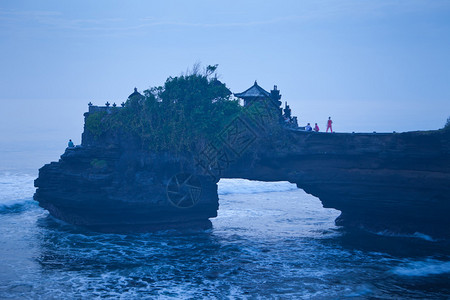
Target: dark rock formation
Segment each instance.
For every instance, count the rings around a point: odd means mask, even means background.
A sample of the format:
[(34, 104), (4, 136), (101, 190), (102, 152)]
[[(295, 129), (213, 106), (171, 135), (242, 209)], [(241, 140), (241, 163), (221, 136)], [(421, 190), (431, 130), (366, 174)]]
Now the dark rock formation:
[(190, 179), (184, 174), (194, 174), (189, 160), (165, 154), (154, 155), (140, 151), (129, 151), (118, 148), (78, 147), (66, 149), (59, 162), (55, 162), (45, 165), (39, 172), (39, 177), (34, 183), (38, 188), (34, 197), (43, 208), (47, 209), (53, 216), (72, 224), (86, 226), (98, 231), (140, 231), (152, 229), (168, 228), (182, 224), (205, 227), (210, 225), (209, 218), (217, 216), (218, 203), (217, 186), (209, 177), (198, 175)]
[(224, 172), (223, 177), (236, 177), (266, 181), (285, 180), (296, 183), (298, 187), (319, 198), (325, 207), (341, 210), (341, 216), (336, 220), (336, 224), (351, 227), (361, 227), (371, 230), (410, 233), (420, 232), (450, 239), (450, 131), (437, 131), (384, 134), (331, 134), (308, 132), (297, 132), (291, 131), (268, 147), (261, 145), (256, 146), (241, 159)]
[(85, 133), (81, 147), (68, 148), (59, 161), (43, 166), (35, 183), (37, 190), (34, 198), (54, 216), (70, 223), (105, 231), (144, 230), (177, 226), (209, 225), (208, 218), (215, 217), (218, 209), (217, 182), (219, 178), (244, 178), (253, 180), (272, 181), (287, 180), (320, 199), (324, 206), (340, 210), (342, 214), (337, 220), (337, 224), (352, 227), (362, 227), (377, 231), (386, 230), (397, 232), (419, 232), (435, 236), (450, 238), (450, 131), (440, 131), (381, 134), (332, 134), (284, 130), (281, 135), (256, 137), (243, 151), (235, 152), (233, 157), (214, 170), (214, 166), (199, 163), (198, 155), (188, 153), (176, 155), (168, 153), (152, 153), (142, 150), (137, 141), (116, 136), (106, 138), (99, 143)]

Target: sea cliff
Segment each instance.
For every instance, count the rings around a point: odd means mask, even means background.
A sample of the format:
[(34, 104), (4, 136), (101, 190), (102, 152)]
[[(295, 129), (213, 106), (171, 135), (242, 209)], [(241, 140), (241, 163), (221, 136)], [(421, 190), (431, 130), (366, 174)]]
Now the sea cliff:
[(309, 132), (287, 131), (284, 136), (271, 145), (259, 145), (254, 151), (224, 172), (223, 177), (232, 178), (236, 177), (264, 181), (285, 180), (296, 183), (298, 187), (319, 198), (325, 207), (338, 209), (342, 212), (336, 223), (347, 227), (368, 229), (375, 232), (386, 231), (394, 233), (425, 233), (434, 236), (450, 238), (450, 131), (436, 130), (437, 131), (395, 133), (383, 134), (378, 133), (364, 134), (338, 133), (330, 134)]
[[(211, 225), (209, 219), (217, 215), (218, 205), (217, 183), (222, 178), (241, 178), (264, 181), (289, 181), (320, 199), (324, 206), (342, 211), (336, 223), (347, 228), (362, 228), (370, 230), (429, 234), (435, 237), (450, 237), (450, 129), (448, 125), (442, 130), (398, 133), (326, 133), (301, 130), (286, 103), (283, 111), (280, 107), (281, 94), (276, 85), (269, 93), (256, 83), (242, 93), (233, 94), (214, 74), (216, 66), (207, 66), (202, 75), (198, 72), (167, 79), (164, 85), (145, 90), (143, 95), (136, 90), (120, 105), (93, 106), (91, 102), (85, 120), (81, 146), (67, 148), (59, 161), (48, 164), (41, 168), (34, 184), (37, 188), (34, 198), (54, 216), (70, 223), (104, 231), (137, 231), (178, 226), (186, 227)], [(243, 100), (244, 106), (240, 105), (235, 96)]]
[(39, 177), (35, 182), (37, 189), (35, 199), (54, 216), (70, 223), (105, 231), (144, 230), (177, 226), (208, 226), (208, 219), (216, 216), (218, 208), (217, 181), (221, 178), (242, 178), (265, 181), (289, 181), (320, 199), (324, 206), (341, 210), (341, 216), (336, 220), (337, 224), (352, 228), (408, 233), (418, 232), (438, 237), (449, 238), (450, 217), (450, 132), (444, 130), (383, 134), (319, 133), (282, 129), (281, 134), (257, 136), (240, 152), (222, 150), (221, 160), (206, 166), (203, 162), (205, 155), (211, 155), (211, 150), (192, 153), (153, 152), (141, 149), (139, 142), (119, 135), (94, 142), (88, 134), (84, 133), (82, 146), (67, 148), (60, 160), (46, 165), (39, 170)]

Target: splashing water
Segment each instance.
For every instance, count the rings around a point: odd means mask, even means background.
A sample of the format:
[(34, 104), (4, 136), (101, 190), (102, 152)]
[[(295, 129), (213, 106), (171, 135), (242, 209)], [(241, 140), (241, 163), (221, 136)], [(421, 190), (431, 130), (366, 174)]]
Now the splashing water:
[(32, 200), (34, 177), (25, 174), (5, 173), (0, 176), (0, 271), (0, 298), (121, 298), (125, 299), (142, 298), (182, 299), (197, 298), (219, 299), (226, 298), (271, 298), (322, 299), (349, 297), (395, 299), (408, 297), (441, 299), (450, 295), (450, 272), (448, 242), (417, 236), (404, 236), (352, 233), (335, 226), (334, 221), (339, 214), (336, 210), (323, 208), (320, 201), (287, 182), (265, 183), (231, 179), (219, 181), (220, 210), (218, 218), (212, 219), (213, 228), (205, 231), (173, 230), (139, 234), (104, 234), (92, 232), (55, 220)]

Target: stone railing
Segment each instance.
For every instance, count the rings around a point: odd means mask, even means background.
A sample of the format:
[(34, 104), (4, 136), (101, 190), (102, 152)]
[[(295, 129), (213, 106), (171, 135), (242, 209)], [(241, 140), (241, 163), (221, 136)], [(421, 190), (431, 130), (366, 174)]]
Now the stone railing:
[(92, 113), (101, 112), (111, 113), (118, 109), (119, 109), (125, 106), (125, 104), (123, 101), (119, 107), (116, 103), (114, 103), (112, 105), (108, 102), (105, 103), (105, 106), (98, 106), (94, 105), (90, 102), (89, 101), (88, 106), (89, 108), (88, 113)]

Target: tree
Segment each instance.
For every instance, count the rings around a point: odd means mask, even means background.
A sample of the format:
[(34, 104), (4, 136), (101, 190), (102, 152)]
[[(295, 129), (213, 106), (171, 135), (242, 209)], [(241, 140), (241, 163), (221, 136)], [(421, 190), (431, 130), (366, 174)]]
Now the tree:
[(218, 65), (206, 67), (204, 73), (200, 75), (199, 67), (194, 66), (193, 71), (189, 74), (168, 78), (163, 86), (152, 87), (144, 91), (143, 99), (128, 99), (124, 108), (120, 109), (116, 114), (97, 116), (92, 115), (88, 117), (86, 129), (95, 130), (98, 137), (102, 134), (111, 135), (120, 130), (125, 134), (131, 134), (141, 140), (142, 147), (149, 150), (162, 151), (190, 151), (195, 150), (197, 145), (202, 144), (218, 135), (221, 129), (235, 117), (242, 109), (238, 101), (233, 99), (231, 91), (216, 76), (212, 76), (216, 72)]

